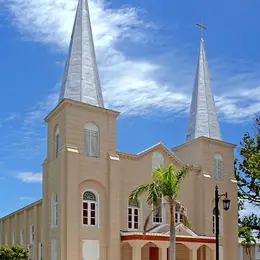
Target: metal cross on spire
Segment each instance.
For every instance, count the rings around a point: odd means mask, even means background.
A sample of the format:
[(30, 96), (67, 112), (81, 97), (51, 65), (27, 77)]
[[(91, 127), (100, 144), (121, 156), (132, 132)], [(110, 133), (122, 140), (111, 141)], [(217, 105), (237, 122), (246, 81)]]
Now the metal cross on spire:
[(206, 31), (206, 27), (202, 24), (204, 23), (197, 23), (199, 24), (195, 24), (200, 27), (200, 32), (201, 40), (203, 37), (203, 33), (205, 29)]

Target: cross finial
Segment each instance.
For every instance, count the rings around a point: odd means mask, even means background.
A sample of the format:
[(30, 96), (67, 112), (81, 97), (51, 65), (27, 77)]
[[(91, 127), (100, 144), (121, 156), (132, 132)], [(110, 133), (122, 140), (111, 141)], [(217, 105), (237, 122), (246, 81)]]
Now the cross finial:
[(200, 27), (200, 34), (202, 40), (203, 37), (203, 31), (207, 28), (202, 24), (204, 23), (199, 23), (196, 25)]

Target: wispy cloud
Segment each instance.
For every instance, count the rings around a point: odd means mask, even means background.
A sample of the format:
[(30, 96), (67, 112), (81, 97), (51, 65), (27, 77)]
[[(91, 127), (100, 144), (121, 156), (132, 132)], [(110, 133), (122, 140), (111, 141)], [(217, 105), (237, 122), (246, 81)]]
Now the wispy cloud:
[(16, 178), (17, 178), (23, 182), (28, 183), (41, 183), (42, 181), (42, 173), (32, 172), (21, 172), (17, 174), (16, 173)]
[(0, 118), (0, 128), (4, 126), (5, 124), (11, 122), (9, 121), (13, 121), (18, 118), (19, 118), (20, 115), (16, 113), (12, 113), (10, 114), (5, 117)]
[[(99, 65), (105, 101), (107, 106), (117, 110), (126, 115), (154, 113), (158, 110), (178, 114), (188, 111), (190, 100), (191, 86), (194, 80), (189, 76), (185, 75), (184, 71), (194, 71), (195, 56), (188, 58), (180, 51), (175, 53), (171, 60), (171, 74), (167, 69), (167, 74), (163, 72), (165, 68), (164, 62), (159, 63), (145, 56), (145, 53), (137, 59), (129, 56), (120, 43), (126, 44), (125, 39), (136, 44), (142, 45), (147, 37), (144, 33), (144, 29), (154, 30), (153, 25), (141, 17), (139, 10), (132, 8), (125, 8), (111, 9), (105, 1), (90, 0), (90, 9), (95, 43)], [(6, 0), (5, 5), (12, 15), (12, 24), (24, 35), (35, 41), (56, 46), (63, 52), (67, 51), (74, 18), (77, 0), (41, 0), (37, 1), (31, 0)], [(235, 122), (245, 120), (259, 110), (259, 100), (254, 99), (253, 103), (246, 103), (254, 97), (259, 96), (260, 89), (254, 85), (249, 89), (246, 85), (235, 93), (226, 94), (227, 88), (221, 87), (222, 92), (218, 92), (216, 98), (219, 111), (223, 119)], [(232, 88), (241, 86), (241, 80), (245, 84), (253, 78), (247, 68), (241, 72), (232, 72), (232, 78), (227, 68), (224, 72), (220, 65), (221, 61), (216, 64), (212, 63), (211, 73), (219, 78), (213, 82), (218, 86), (232, 83)], [(25, 122), (34, 120), (53, 107), (53, 102), (46, 98), (46, 103), (42, 103), (37, 110), (27, 114)], [(254, 78), (254, 84), (258, 80)]]

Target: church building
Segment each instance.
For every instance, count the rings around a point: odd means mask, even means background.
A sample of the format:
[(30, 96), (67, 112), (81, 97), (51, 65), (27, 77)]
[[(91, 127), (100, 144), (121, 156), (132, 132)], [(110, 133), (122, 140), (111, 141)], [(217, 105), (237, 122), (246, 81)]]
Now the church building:
[[(214, 194), (216, 184), (221, 194), (227, 192), (231, 202), (229, 211), (224, 211), (221, 202), (219, 207), (220, 231), (220, 260), (238, 260), (238, 229), (237, 186), (234, 174), (234, 151), (235, 145), (222, 140), (209, 74), (203, 37), (201, 38), (187, 131), (186, 142), (168, 150), (163, 143), (158, 143), (136, 154), (116, 150), (116, 123), (119, 113), (104, 106), (95, 53), (88, 4), (87, 0), (79, 0), (59, 97), (58, 105), (46, 116), (45, 121), (48, 126), (47, 155), (43, 165), (43, 199), (27, 206), (0, 219), (0, 245), (19, 244), (29, 249), (31, 260), (165, 260), (169, 259), (169, 209), (162, 199), (162, 207), (153, 213), (147, 232), (143, 233), (144, 222), (151, 210), (144, 195), (137, 203), (128, 203), (129, 194), (138, 184), (150, 183), (152, 170), (160, 164), (167, 166), (172, 163), (179, 169), (186, 164), (195, 166), (183, 183), (178, 198), (182, 206), (175, 209), (177, 260), (214, 260), (216, 252), (215, 234), (216, 230), (214, 213), (215, 209)], [(183, 224), (184, 214), (189, 221), (189, 228)]]

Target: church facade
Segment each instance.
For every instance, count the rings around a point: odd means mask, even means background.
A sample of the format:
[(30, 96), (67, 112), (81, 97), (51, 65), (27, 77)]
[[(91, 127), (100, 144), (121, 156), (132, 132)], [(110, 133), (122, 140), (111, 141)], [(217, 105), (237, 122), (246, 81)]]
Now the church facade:
[[(167, 260), (169, 243), (169, 209), (162, 198), (162, 207), (153, 213), (147, 232), (143, 234), (143, 225), (151, 210), (147, 204), (145, 196), (137, 203), (128, 203), (129, 194), (137, 185), (150, 182), (152, 170), (161, 163), (167, 166), (172, 163), (177, 169), (186, 164), (193, 164), (194, 168), (182, 185), (178, 198), (182, 206), (175, 209), (175, 216), (177, 240), (177, 260), (215, 260), (215, 246), (214, 191), (217, 184), (221, 193), (228, 192), (232, 207), (225, 213), (220, 202), (220, 260), (238, 260), (237, 184), (234, 175), (234, 145), (221, 140), (220, 130), (209, 75), (203, 38), (201, 40), (195, 82), (192, 98), (186, 143), (169, 150), (161, 142), (136, 154), (116, 150), (116, 122), (119, 112), (105, 108), (98, 73), (87, 0), (79, 0), (58, 104), (45, 119), (48, 126), (47, 156), (43, 164), (43, 199), (0, 219), (0, 244), (19, 244), (29, 248), (31, 260), (160, 260)], [(190, 226), (186, 226), (182, 223), (183, 215), (187, 216)]]

